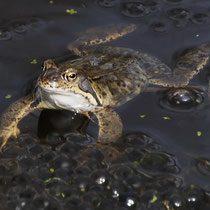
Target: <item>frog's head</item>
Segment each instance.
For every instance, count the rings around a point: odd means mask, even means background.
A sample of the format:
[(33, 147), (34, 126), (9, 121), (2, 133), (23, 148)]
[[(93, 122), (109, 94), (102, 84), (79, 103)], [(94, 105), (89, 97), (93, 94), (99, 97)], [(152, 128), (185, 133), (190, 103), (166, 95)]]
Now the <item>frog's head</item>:
[(49, 59), (44, 62), (43, 73), (39, 78), (38, 81), (39, 86), (40, 86), (44, 89), (62, 91), (67, 91), (77, 86), (78, 85), (80, 80), (84, 80), (85, 79), (81, 72), (79, 73), (78, 71), (73, 65), (69, 64), (61, 64), (59, 67), (53, 62), (54, 61)]
[[(101, 105), (88, 79), (82, 70), (76, 68), (73, 64), (68, 63), (64, 63), (57, 66), (52, 60), (48, 60), (44, 62), (43, 74), (38, 78), (38, 83), (37, 83), (39, 91), (43, 100), (48, 103), (53, 104), (53, 107), (60, 108), (68, 109), (76, 111), (84, 111), (86, 110), (91, 111), (88, 107)], [(81, 107), (85, 107), (84, 109)]]

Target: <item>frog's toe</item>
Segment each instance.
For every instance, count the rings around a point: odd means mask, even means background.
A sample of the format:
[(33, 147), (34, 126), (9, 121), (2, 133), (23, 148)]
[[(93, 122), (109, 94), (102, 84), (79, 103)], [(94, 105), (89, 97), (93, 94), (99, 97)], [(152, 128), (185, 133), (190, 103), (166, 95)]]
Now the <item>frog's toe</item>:
[(0, 146), (0, 152), (1, 152), (3, 147), (5, 146), (7, 142), (10, 137), (10, 135), (6, 135), (1, 133), (0, 136), (1, 141)]
[(14, 128), (14, 133), (11, 135), (14, 136), (16, 139), (20, 133), (20, 129), (16, 128)]
[(0, 130), (0, 142), (1, 140), (0, 145), (0, 151), (2, 151), (2, 149), (7, 143), (10, 137), (13, 137), (18, 138), (16, 137), (20, 134), (20, 130), (17, 128), (11, 128), (13, 129), (5, 130)]

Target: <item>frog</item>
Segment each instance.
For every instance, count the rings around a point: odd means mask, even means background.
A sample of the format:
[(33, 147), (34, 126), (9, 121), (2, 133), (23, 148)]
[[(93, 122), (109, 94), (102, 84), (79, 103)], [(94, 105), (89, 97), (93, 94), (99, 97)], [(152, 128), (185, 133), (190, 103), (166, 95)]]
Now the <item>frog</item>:
[(44, 61), (43, 71), (36, 81), (34, 89), (28, 94), (19, 99), (9, 106), (1, 117), (0, 124), (1, 151), (6, 144), (11, 136), (16, 138), (20, 133), (18, 123), (26, 116), (35, 110), (44, 109), (68, 110), (85, 115), (92, 120), (91, 114), (95, 116), (98, 122), (98, 136), (96, 146), (101, 148), (114, 143), (122, 136), (123, 124), (119, 115), (114, 109), (120, 106), (134, 98), (142, 92), (146, 91), (149, 86), (172, 87), (183, 87), (187, 86), (192, 78), (200, 72), (206, 64), (209, 58), (210, 44), (205, 43), (197, 47), (192, 48), (181, 56), (173, 70), (154, 56), (130, 48), (107, 46), (106, 43), (117, 39), (131, 33), (136, 30), (136, 24), (110, 24), (103, 26), (94, 27), (85, 31), (81, 35), (68, 45), (68, 49), (77, 57), (60, 63), (56, 63), (55, 59), (48, 59)]

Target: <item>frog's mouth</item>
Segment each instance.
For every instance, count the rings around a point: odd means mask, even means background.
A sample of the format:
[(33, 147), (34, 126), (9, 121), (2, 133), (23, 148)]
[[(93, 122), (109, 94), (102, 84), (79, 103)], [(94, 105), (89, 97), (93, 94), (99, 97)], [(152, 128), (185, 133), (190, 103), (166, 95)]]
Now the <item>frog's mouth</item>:
[(38, 85), (37, 88), (36, 93), (37, 97), (42, 99), (41, 100), (50, 108), (55, 109), (62, 109), (69, 110), (77, 112), (85, 112), (94, 111), (100, 107), (101, 107), (93, 95), (89, 93), (84, 93), (84, 91), (80, 91), (76, 92), (74, 90), (56, 89), (43, 87)]
[(94, 90), (91, 85), (89, 81), (86, 77), (80, 77), (80, 79), (78, 82), (75, 86), (76, 87), (68, 88), (63, 88), (56, 83), (58, 82), (52, 83), (54, 82), (53, 79), (50, 83), (44, 84), (42, 82), (38, 81), (37, 86), (39, 86), (40, 89), (48, 93), (49, 94), (53, 94), (51, 93), (62, 95), (70, 95), (74, 94), (76, 95), (78, 94), (86, 98), (93, 98), (96, 102), (98, 106), (102, 106), (102, 104), (99, 98)]

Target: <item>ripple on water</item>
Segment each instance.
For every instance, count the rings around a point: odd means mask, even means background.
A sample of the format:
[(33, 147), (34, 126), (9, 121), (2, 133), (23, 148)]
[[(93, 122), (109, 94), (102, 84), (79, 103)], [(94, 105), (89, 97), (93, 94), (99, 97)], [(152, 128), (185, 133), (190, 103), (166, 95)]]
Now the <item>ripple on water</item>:
[(189, 111), (193, 111), (199, 108), (202, 108), (202, 105), (204, 105), (204, 94), (202, 91), (195, 89), (189, 89), (179, 88), (177, 89), (172, 89), (166, 92), (165, 93), (162, 97), (160, 101), (160, 104), (162, 107), (172, 111), (178, 111), (184, 112)]

